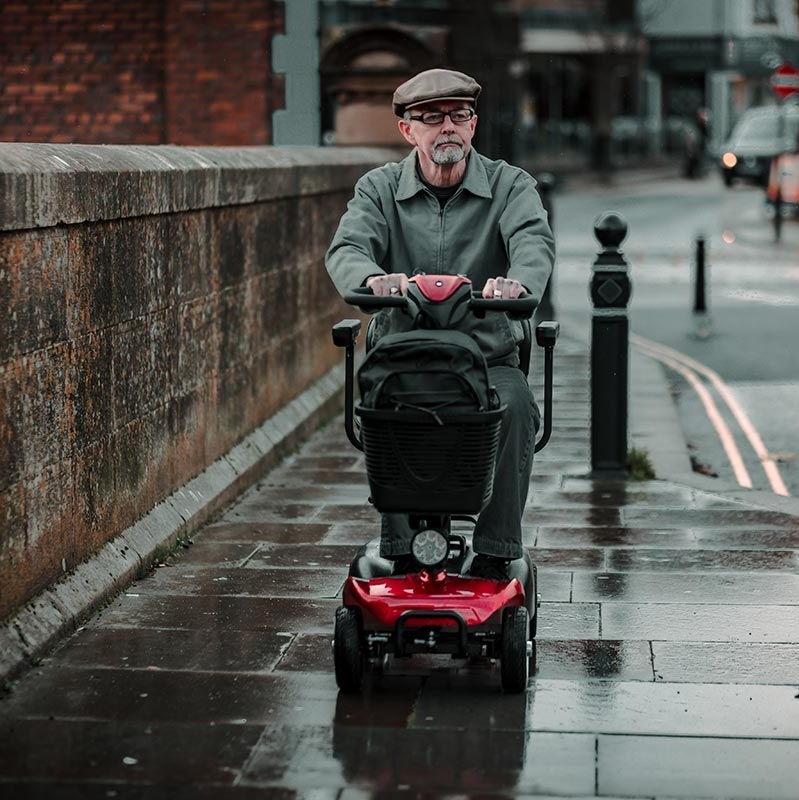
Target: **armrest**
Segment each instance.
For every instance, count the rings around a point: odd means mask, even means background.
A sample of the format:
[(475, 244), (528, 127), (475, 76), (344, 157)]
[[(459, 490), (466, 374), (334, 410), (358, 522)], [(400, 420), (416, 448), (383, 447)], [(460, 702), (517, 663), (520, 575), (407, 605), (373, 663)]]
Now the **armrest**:
[(348, 347), (353, 346), (357, 339), (361, 328), (361, 320), (355, 319), (345, 319), (335, 324), (332, 329), (332, 335), (335, 346), (340, 347)]
[(560, 328), (560, 323), (556, 321), (545, 321), (538, 324), (536, 328), (536, 341), (539, 347), (554, 347), (558, 337)]

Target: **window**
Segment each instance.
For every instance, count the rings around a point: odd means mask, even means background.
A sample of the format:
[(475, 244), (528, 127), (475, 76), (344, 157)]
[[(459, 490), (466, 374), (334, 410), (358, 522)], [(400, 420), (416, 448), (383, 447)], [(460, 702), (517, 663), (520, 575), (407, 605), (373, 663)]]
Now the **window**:
[(754, 0), (754, 13), (753, 22), (756, 24), (776, 24), (777, 22), (775, 7), (775, 0)]

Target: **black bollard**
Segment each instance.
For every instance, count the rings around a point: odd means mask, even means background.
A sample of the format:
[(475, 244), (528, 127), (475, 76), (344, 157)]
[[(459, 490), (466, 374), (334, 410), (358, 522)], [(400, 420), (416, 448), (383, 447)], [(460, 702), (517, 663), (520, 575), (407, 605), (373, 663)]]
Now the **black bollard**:
[(693, 316), (694, 329), (691, 335), (698, 339), (706, 339), (713, 335), (712, 320), (707, 308), (707, 295), (708, 291), (707, 272), (707, 255), (706, 242), (704, 236), (700, 235), (696, 237), (695, 246), (694, 293)]
[[(556, 177), (547, 171), (539, 175), (537, 181), (539, 194), (544, 208), (547, 213), (550, 227), (554, 232), (554, 202), (553, 198), (556, 181)], [(548, 281), (541, 301), (536, 311), (536, 320), (553, 320), (556, 316), (552, 296), (552, 287), (554, 280), (554, 265), (553, 271)]]
[(628, 392), (628, 366), (629, 328), (627, 310), (632, 288), (628, 272), (629, 264), (619, 248), (627, 233), (627, 222), (615, 211), (598, 216), (594, 225), (594, 233), (603, 248), (594, 261), (590, 290), (593, 306), (591, 352), (591, 457), (592, 475), (617, 476), (627, 471)]
[(695, 281), (694, 304), (694, 314), (707, 312), (705, 292), (705, 241), (702, 236), (698, 236), (695, 243)]

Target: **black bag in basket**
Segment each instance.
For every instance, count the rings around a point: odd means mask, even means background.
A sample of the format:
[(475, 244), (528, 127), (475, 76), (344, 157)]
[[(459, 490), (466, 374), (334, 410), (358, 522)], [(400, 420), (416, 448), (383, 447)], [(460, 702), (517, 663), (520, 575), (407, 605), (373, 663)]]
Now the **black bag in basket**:
[(362, 401), (356, 412), (361, 421), (361, 433), (372, 500), (378, 511), (417, 513), (478, 513), (490, 500), (502, 417), (505, 410), (488, 381), (487, 363), (478, 345), (462, 332), (417, 330), (383, 337), (367, 355), (358, 373)]
[(373, 409), (387, 408), (423, 410), (436, 416), (435, 412), (484, 411), (497, 408), (500, 404), (495, 390), (489, 386), (488, 371), (484, 355), (477, 344), (466, 334), (456, 331), (434, 331), (415, 330), (407, 333), (390, 334), (382, 338), (366, 357), (358, 373), (358, 377), (363, 407)]

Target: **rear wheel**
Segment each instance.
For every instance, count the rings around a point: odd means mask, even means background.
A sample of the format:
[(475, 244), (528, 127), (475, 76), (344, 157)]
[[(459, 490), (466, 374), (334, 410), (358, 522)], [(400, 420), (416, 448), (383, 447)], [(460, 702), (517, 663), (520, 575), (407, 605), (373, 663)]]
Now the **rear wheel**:
[(356, 608), (341, 606), (336, 610), (333, 648), (334, 653), (335, 676), (338, 687), (344, 692), (358, 692), (362, 687), (366, 666), (366, 659), (362, 634), (360, 616)]
[(526, 608), (521, 606), (506, 609), (503, 613), (500, 660), (502, 689), (508, 693), (519, 693), (525, 691), (528, 683), (530, 662), (527, 650), (527, 646), (529, 627), (529, 616)]
[(537, 566), (532, 564), (533, 578), (533, 597), (530, 602), (531, 614), (529, 625), (530, 640), (534, 640), (536, 636), (537, 630), (538, 614), (539, 602), (538, 600), (539, 594), (537, 574)]

